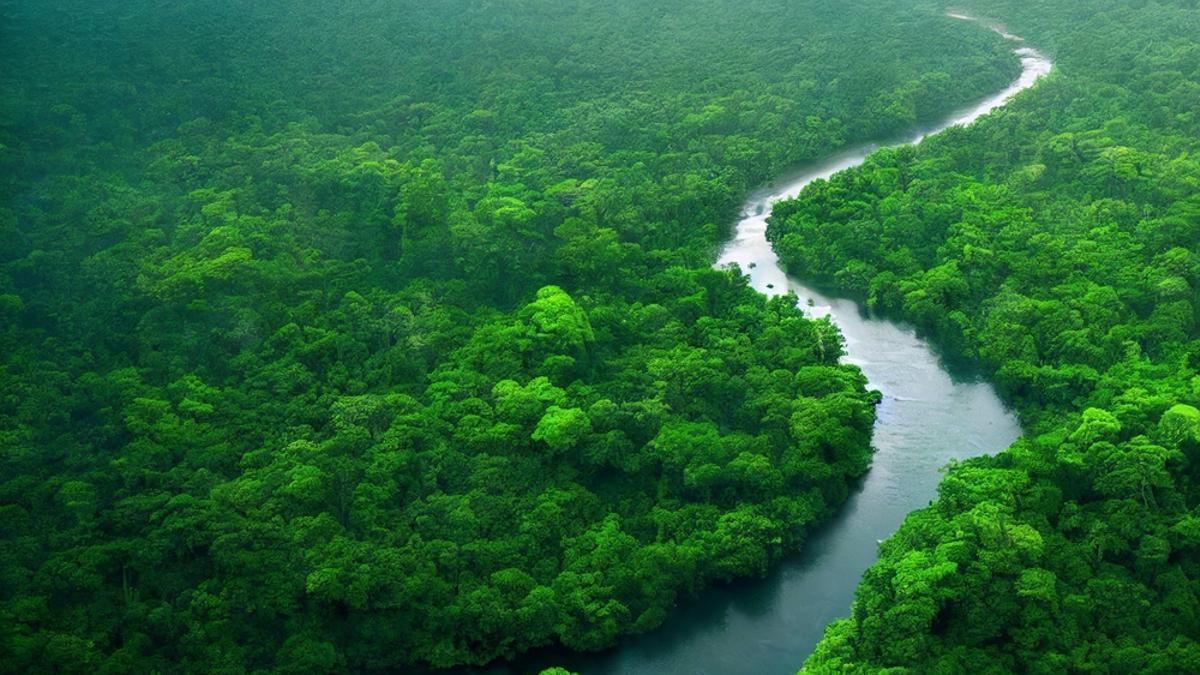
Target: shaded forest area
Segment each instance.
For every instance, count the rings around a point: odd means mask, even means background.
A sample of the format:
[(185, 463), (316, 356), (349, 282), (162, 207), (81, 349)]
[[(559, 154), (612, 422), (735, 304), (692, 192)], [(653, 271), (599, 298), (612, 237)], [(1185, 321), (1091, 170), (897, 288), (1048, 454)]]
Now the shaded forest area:
[(791, 299), (764, 300), (736, 272), (708, 268), (743, 195), (787, 166), (861, 139), (885, 136), (1003, 86), (1019, 67), (998, 37), (940, 16), (941, 8), (898, 2), (562, 2), (545, 0), (346, 3), (87, 1), (0, 4), (0, 381), (0, 617), (3, 672), (316, 672), (480, 663), (552, 642), (589, 650), (658, 624), (675, 600), (715, 581), (760, 573), (846, 497), (848, 485), (868, 467), (873, 397), (856, 367), (838, 364), (840, 338), (829, 322), (805, 320)]
[(1200, 13), (1195, 2), (1117, 2), (1110, 0), (1035, 4), (1000, 0), (965, 4), (980, 15), (1001, 17), (1014, 31), (1055, 55), (1057, 71), (1015, 101), (971, 128), (951, 130), (919, 146), (877, 153), (861, 168), (811, 186), (798, 200), (777, 206), (768, 234), (787, 262), (924, 329), (954, 353), (984, 365), (1023, 419), (1028, 435), (999, 456), (966, 461), (949, 469), (936, 503), (912, 515), (888, 542), (857, 592), (852, 618), (830, 625), (806, 672), (1029, 672), (1200, 673), (1200, 299)]

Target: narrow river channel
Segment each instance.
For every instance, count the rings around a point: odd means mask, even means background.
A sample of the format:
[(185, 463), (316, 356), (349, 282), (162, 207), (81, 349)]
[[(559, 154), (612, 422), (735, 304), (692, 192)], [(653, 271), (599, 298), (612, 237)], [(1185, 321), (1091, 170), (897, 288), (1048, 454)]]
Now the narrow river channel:
[[(951, 376), (932, 348), (909, 327), (867, 314), (856, 302), (823, 294), (783, 270), (764, 234), (773, 203), (797, 195), (808, 183), (861, 164), (871, 152), (883, 146), (914, 143), (951, 126), (969, 124), (1029, 87), (1053, 66), (1047, 57), (997, 26), (988, 26), (1012, 42), (1024, 68), (1019, 78), (1003, 91), (893, 143), (862, 145), (800, 169), (775, 185), (750, 195), (733, 238), (722, 252), (716, 265), (738, 264), (757, 290), (769, 296), (794, 291), (808, 314), (831, 317), (846, 338), (847, 362), (858, 365), (882, 396), (872, 442), (876, 448), (871, 469), (839, 514), (814, 534), (800, 553), (777, 564), (766, 578), (709, 589), (697, 599), (682, 603), (659, 630), (623, 640), (617, 648), (597, 654), (559, 653), (553, 663), (584, 674), (794, 674), (818, 642), (828, 622), (847, 615), (861, 574), (876, 560), (878, 543), (892, 534), (910, 511), (926, 506), (935, 496), (941, 469), (948, 461), (1001, 451), (1019, 437), (1020, 426), (987, 382)], [(950, 14), (953, 18), (976, 21), (969, 16)]]

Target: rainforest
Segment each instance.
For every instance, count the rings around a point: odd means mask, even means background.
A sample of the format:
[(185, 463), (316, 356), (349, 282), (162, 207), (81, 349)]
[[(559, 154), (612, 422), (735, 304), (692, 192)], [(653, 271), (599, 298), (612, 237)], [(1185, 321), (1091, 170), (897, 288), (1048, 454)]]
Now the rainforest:
[[(921, 673), (1200, 672), (1200, 6), (1193, 0), (963, 0), (951, 6), (926, 0), (359, 0), (355, 2), (0, 0), (0, 673), (537, 672), (708, 672)], [(704, 611), (720, 593), (742, 596), (794, 564), (835, 572), (843, 582), (828, 599), (797, 592), (761, 619), (775, 626), (771, 659), (650, 661), (637, 641), (684, 629), (716, 644), (759, 644), (763, 637)], [(899, 340), (912, 340), (948, 383), (933, 412), (912, 416), (902, 460), (889, 460), (898, 396), (871, 368)], [(902, 468), (913, 493), (877, 538), (846, 525), (880, 476)], [(793, 191), (769, 189), (801, 168), (849, 153), (859, 158), (808, 177)], [(832, 532), (866, 545), (850, 566), (823, 556)], [(726, 255), (756, 218), (765, 260)], [(785, 614), (817, 620), (816, 635), (789, 634)], [(956, 406), (969, 394), (986, 417), (970, 420)], [(894, 327), (865, 342), (856, 321)], [(592, 654), (633, 655), (604, 665)]]

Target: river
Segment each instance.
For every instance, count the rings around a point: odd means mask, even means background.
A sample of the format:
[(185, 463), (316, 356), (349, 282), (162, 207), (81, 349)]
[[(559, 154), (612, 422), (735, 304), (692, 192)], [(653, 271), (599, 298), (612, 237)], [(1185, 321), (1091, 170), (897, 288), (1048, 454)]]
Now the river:
[[(837, 515), (811, 536), (801, 552), (778, 563), (766, 577), (708, 589), (699, 598), (681, 603), (663, 626), (647, 634), (624, 639), (616, 649), (596, 654), (560, 654), (557, 663), (586, 675), (795, 673), (817, 644), (828, 622), (847, 615), (861, 574), (876, 560), (878, 542), (891, 535), (909, 512), (927, 505), (935, 497), (941, 468), (950, 461), (1003, 450), (1021, 434), (1018, 422), (987, 382), (951, 376), (933, 349), (910, 327), (867, 314), (856, 302), (823, 294), (783, 270), (764, 233), (774, 202), (796, 196), (808, 183), (861, 164), (870, 153), (882, 146), (914, 143), (951, 126), (970, 123), (998, 107), (1052, 69), (1051, 60), (999, 26), (987, 26), (1012, 41), (1024, 68), (1019, 78), (1002, 91), (892, 143), (861, 145), (800, 169), (775, 185), (750, 195), (734, 235), (720, 255), (716, 265), (738, 264), (756, 289), (768, 295), (795, 292), (807, 314), (832, 317), (846, 339), (846, 362), (859, 366), (883, 398), (877, 409), (872, 468)], [(972, 17), (951, 13), (953, 18), (975, 21)]]

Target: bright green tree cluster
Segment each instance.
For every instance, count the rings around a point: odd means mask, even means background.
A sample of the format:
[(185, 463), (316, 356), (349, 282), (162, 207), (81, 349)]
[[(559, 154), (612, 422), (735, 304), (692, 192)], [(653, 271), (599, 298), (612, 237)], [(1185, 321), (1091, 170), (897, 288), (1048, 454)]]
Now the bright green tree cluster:
[(1005, 108), (968, 129), (952, 129), (918, 147), (876, 153), (862, 168), (814, 185), (798, 200), (778, 207), (769, 234), (786, 261), (920, 326), (956, 354), (984, 364), (1026, 424), (1028, 436), (1000, 455), (953, 465), (932, 507), (914, 514), (885, 546), (857, 592), (852, 618), (833, 624), (807, 666), (813, 672), (1158, 672), (1200, 672), (1200, 330), (1200, 50), (1195, 43), (1200, 17), (1195, 2), (1131, 3), (1090, 0), (1072, 4), (978, 3), (979, 14), (1004, 17), (1016, 31), (1055, 54), (1058, 71)]

